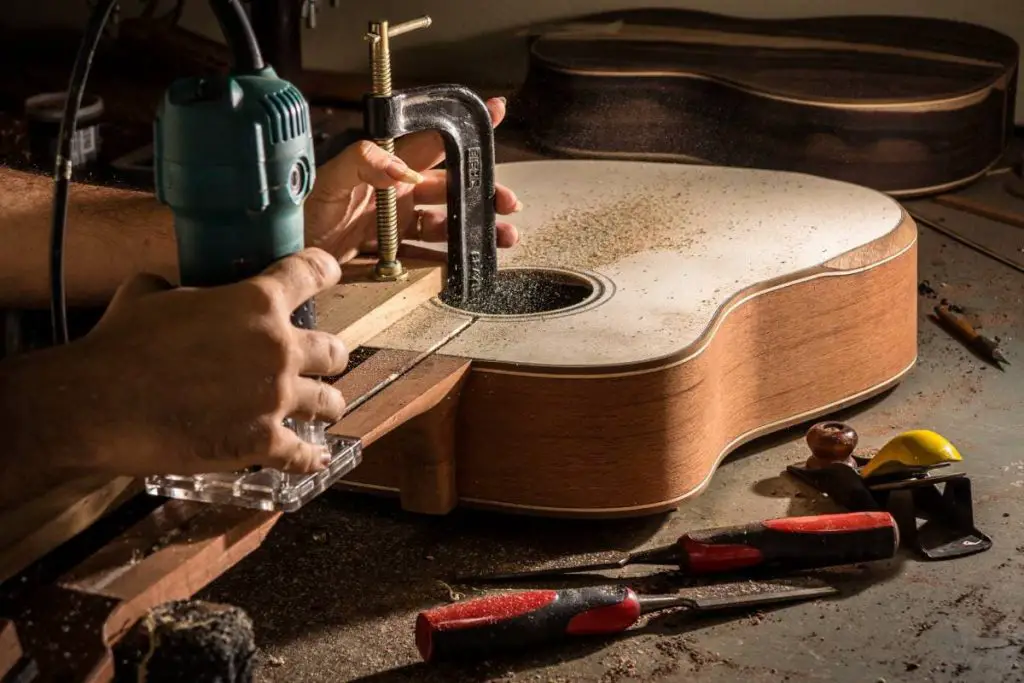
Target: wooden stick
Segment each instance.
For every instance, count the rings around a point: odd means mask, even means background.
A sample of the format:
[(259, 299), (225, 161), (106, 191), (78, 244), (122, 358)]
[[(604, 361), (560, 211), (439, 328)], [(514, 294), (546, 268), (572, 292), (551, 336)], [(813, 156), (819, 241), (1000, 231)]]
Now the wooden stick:
[(998, 208), (968, 197), (952, 194), (936, 196), (932, 198), (935, 203), (966, 212), (985, 218), (1020, 228), (1024, 228), (1024, 214), (1009, 211)]
[(975, 250), (1020, 272), (1024, 272), (1024, 265), (1016, 261), (1007, 258), (968, 238), (957, 233), (941, 225), (936, 222), (906, 208), (908, 214), (917, 222), (945, 235)]

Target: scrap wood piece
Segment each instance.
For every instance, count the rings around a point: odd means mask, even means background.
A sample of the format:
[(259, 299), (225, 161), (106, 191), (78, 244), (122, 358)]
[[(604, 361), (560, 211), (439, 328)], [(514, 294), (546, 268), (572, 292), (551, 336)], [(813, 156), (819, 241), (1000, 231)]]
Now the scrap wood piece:
[(4, 677), (13, 670), (19, 663), (22, 657), (22, 650), (16, 629), (15, 624), (9, 620), (0, 618), (0, 680), (5, 680)]
[(419, 259), (402, 259), (409, 276), (405, 280), (397, 282), (378, 282), (373, 279), (374, 258), (359, 258), (343, 264), (341, 284), (317, 296), (316, 301), (318, 329), (338, 334), (349, 349), (355, 349), (386, 329), (403, 317), (441, 292), (444, 284), (444, 263)]
[(68, 482), (23, 505), (8, 509), (0, 509), (0, 582), (7, 580), (120, 506), (141, 490), (141, 483), (137, 480), (125, 477), (110, 479), (103, 477), (89, 477)]
[(191, 597), (259, 546), (281, 514), (228, 506), (176, 500), (165, 504), (54, 583), (19, 602), (17, 620), (24, 648), (38, 663), (43, 679), (91, 682), (112, 680), (113, 658), (110, 648), (148, 611), (164, 603)]

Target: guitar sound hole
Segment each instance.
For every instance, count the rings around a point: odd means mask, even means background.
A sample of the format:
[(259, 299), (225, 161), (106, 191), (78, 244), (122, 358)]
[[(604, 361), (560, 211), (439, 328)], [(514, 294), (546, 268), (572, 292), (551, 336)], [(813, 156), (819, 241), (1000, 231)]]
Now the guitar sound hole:
[(594, 287), (588, 280), (567, 272), (553, 270), (517, 268), (497, 271), (495, 288), (491, 295), (476, 303), (468, 312), (486, 315), (511, 316), (529, 315), (563, 310), (582, 303), (594, 294)]

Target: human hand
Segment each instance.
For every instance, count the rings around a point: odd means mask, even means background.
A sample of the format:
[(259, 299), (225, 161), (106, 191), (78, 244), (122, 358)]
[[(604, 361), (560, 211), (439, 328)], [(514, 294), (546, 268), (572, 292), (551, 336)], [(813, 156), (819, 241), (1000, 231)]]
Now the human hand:
[[(321, 247), (344, 262), (361, 253), (373, 253), (376, 249), (375, 189), (396, 188), (399, 225), (399, 233), (403, 239), (414, 239), (429, 242), (444, 242), (447, 238), (447, 207), (425, 208), (417, 216), (416, 205), (444, 205), (446, 201), (446, 176), (443, 170), (429, 170), (445, 159), (441, 136), (431, 130), (398, 138), (395, 143), (396, 154), (392, 156), (370, 141), (356, 142), (318, 170), (316, 183), (305, 203), (307, 245)], [(497, 184), (494, 207), (499, 215), (510, 215), (523, 208), (511, 189)], [(498, 248), (514, 247), (519, 238), (512, 223), (498, 220), (496, 227)], [(504, 97), (487, 100), (493, 125), (498, 127), (505, 115)]]
[(258, 276), (230, 285), (205, 289), (172, 288), (158, 276), (139, 276), (121, 286), (102, 319), (86, 337), (68, 347), (79, 346), (81, 361), (90, 367), (92, 385), (87, 390), (98, 404), (100, 433), (90, 435), (90, 442), (100, 443), (98, 468), (118, 475), (187, 474), (235, 470), (258, 464), (291, 472), (311, 472), (323, 469), (324, 450), (305, 442), (281, 423), (287, 417), (335, 421), (342, 416), (346, 404), (339, 390), (306, 375), (332, 375), (345, 370), (349, 356), (340, 338), (325, 332), (301, 329), (291, 324), (290, 314), (305, 301), (341, 280), (338, 260), (320, 249), (308, 249), (278, 261)]

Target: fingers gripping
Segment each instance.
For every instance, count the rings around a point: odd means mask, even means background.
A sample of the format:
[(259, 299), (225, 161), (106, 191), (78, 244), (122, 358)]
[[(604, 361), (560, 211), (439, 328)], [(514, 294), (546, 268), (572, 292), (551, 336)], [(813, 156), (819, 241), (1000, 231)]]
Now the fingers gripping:
[(277, 429), (274, 436), (275, 448), (262, 460), (261, 465), (293, 474), (309, 474), (323, 470), (329, 463), (330, 456), (328, 450), (323, 446), (310, 443), (301, 439), (297, 433), (281, 425)]
[(333, 423), (340, 419), (344, 414), (346, 403), (340, 390), (324, 382), (311, 378), (301, 377), (296, 380), (295, 389), (296, 393), (295, 406), (290, 416), (305, 420), (321, 420), (329, 423)]
[(424, 179), (420, 174), (413, 170), (400, 158), (390, 154), (382, 148), (372, 142), (364, 140), (357, 143), (352, 147), (352, 152), (355, 156), (355, 166), (358, 177), (361, 182), (367, 183), (377, 189), (382, 189), (394, 186), (398, 182), (413, 184), (420, 183)]
[[(325, 447), (304, 441), (298, 434), (282, 425), (277, 429), (273, 439), (274, 446), (267, 455), (263, 464), (290, 473), (310, 473), (322, 470), (329, 464), (330, 455)], [(301, 377), (296, 380), (294, 406), (290, 413), (289, 417), (307, 421), (319, 420), (331, 424), (338, 421), (344, 415), (346, 403), (341, 392), (333, 386), (312, 378)]]
[[(426, 205), (445, 205), (447, 201), (447, 175), (445, 171), (439, 170), (432, 170), (424, 173), (424, 181), (415, 187), (413, 193), (414, 203)], [(523, 206), (512, 189), (496, 182), (494, 201), (496, 212), (503, 215), (513, 214), (522, 210)]]
[(307, 375), (336, 375), (344, 371), (347, 366), (349, 355), (344, 343), (338, 336), (321, 331), (298, 329), (295, 333), (302, 350), (302, 360), (300, 372)]
[[(434, 208), (425, 208), (419, 210), (412, 224), (406, 228), (405, 235), (406, 239), (435, 243), (447, 241), (449, 229), (446, 210)], [(497, 245), (500, 248), (509, 248), (518, 243), (519, 237), (517, 229), (511, 223), (499, 221), (495, 225)]]
[(339, 282), (341, 277), (341, 269), (337, 259), (319, 248), (309, 248), (279, 260), (267, 268), (256, 280), (269, 288), (282, 298), (290, 312), (314, 296)]

